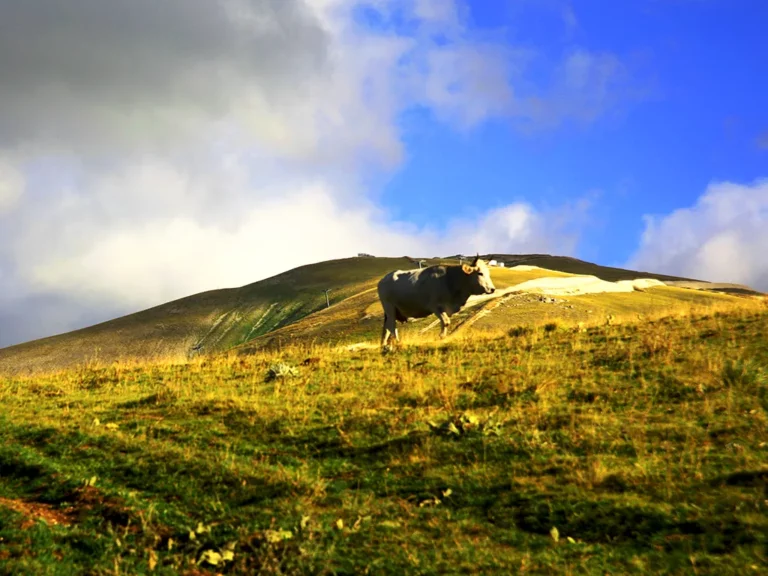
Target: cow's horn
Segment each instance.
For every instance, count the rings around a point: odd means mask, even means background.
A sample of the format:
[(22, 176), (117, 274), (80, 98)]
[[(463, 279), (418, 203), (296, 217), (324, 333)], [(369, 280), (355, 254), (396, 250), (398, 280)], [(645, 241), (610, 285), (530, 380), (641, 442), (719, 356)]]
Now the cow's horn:
[(478, 262), (479, 258), (479, 253), (477, 253), (477, 255), (472, 264), (472, 266), (476, 266)]

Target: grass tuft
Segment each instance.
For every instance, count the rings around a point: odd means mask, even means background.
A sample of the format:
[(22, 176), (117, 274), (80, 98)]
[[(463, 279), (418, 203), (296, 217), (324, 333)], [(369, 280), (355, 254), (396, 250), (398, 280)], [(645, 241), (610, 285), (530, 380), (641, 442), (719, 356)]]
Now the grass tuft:
[(727, 360), (723, 368), (722, 375), (723, 382), (726, 386), (743, 390), (755, 390), (768, 384), (768, 374), (763, 367), (759, 365), (753, 360)]

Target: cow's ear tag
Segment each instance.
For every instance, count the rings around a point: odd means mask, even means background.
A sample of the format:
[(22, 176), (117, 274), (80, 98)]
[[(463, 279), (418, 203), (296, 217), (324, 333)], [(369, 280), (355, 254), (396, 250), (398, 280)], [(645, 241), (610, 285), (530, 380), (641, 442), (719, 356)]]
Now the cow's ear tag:
[(474, 269), (470, 266), (466, 264), (463, 264), (462, 266), (462, 270), (467, 274), (471, 274), (473, 270)]

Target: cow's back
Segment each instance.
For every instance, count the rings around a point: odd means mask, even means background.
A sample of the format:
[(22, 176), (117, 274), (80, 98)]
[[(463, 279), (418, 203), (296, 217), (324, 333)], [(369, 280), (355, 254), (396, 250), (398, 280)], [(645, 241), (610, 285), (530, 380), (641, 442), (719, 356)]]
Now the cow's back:
[(420, 270), (396, 270), (385, 275), (378, 283), (378, 292), (381, 299), (395, 303), (404, 299), (412, 299), (417, 293), (416, 286), (418, 279)]
[(409, 270), (400, 270), (389, 273), (380, 280), (378, 287), (378, 292), (382, 303), (388, 302), (394, 305), (403, 316), (415, 318), (423, 317), (436, 312), (440, 302), (447, 292), (446, 276), (444, 267), (433, 266), (425, 269)]

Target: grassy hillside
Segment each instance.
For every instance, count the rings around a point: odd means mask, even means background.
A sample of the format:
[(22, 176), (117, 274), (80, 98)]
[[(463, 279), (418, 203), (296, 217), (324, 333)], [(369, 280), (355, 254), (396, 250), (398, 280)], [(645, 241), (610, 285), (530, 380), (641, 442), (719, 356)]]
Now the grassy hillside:
[(109, 362), (122, 358), (145, 359), (156, 357), (186, 358), (193, 354), (223, 350), (292, 322), (324, 307), (326, 303), (323, 290), (331, 288), (330, 302), (337, 302), (369, 288), (385, 273), (393, 269), (414, 266), (407, 258), (351, 258), (303, 266), (265, 280), (239, 288), (211, 291), (191, 296), (84, 329), (7, 348), (0, 349), (0, 371), (47, 370), (71, 366), (93, 359)]
[[(307, 343), (317, 342), (340, 343), (366, 342), (377, 343), (380, 336), (383, 319), (383, 311), (379, 302), (374, 282), (369, 289), (328, 309), (323, 309), (292, 324), (252, 340), (241, 347), (241, 351), (247, 353), (265, 346), (301, 341)], [(517, 271), (507, 269), (491, 268), (492, 278), (498, 290), (529, 280), (546, 276), (568, 276), (557, 271), (543, 270)], [(418, 333), (435, 321), (435, 316), (409, 323), (407, 328), (400, 327), (399, 331), (404, 335), (414, 332)], [(456, 317), (456, 321), (465, 316), (473, 314), (473, 306), (468, 306), (464, 313)]]
[[(553, 323), (563, 327), (600, 325), (609, 322), (617, 323), (640, 319), (657, 318), (674, 314), (700, 313), (738, 309), (756, 310), (763, 307), (762, 300), (713, 292), (662, 286), (647, 289), (642, 292), (597, 294), (562, 297), (544, 297), (534, 294), (510, 294), (497, 299), (474, 304), (470, 301), (466, 307), (452, 318), (452, 334), (460, 334), (467, 331), (499, 334), (517, 326), (538, 327)], [(296, 322), (251, 340), (236, 349), (247, 354), (266, 347), (278, 347), (300, 342), (307, 344), (319, 342), (350, 345), (376, 345), (379, 341), (383, 319), (383, 311), (373, 288), (328, 309), (323, 309)], [(503, 289), (531, 279), (549, 276), (571, 277), (563, 272), (540, 269), (522, 271), (492, 268), (492, 277), (497, 288)], [(426, 337), (436, 338), (440, 330), (438, 321), (432, 316), (399, 326), (400, 338), (421, 340)]]
[(15, 574), (351, 574), (761, 574), (768, 568), (768, 311), (739, 311), (572, 330), (561, 326), (517, 329), (497, 338), (474, 336), (439, 344), (412, 344), (391, 354), (320, 346), (193, 359), (185, 362), (85, 367), (52, 375), (0, 379), (0, 573)]
[[(416, 260), (405, 258), (349, 258), (304, 266), (262, 281), (239, 288), (205, 292), (84, 329), (7, 348), (0, 350), (0, 372), (36, 372), (70, 367), (95, 359), (105, 362), (127, 359), (175, 358), (182, 359), (241, 346), (247, 351), (292, 341), (376, 342), (383, 317), (374, 287), (382, 275), (394, 269), (416, 267)], [(536, 298), (521, 306), (521, 299), (500, 308), (490, 318), (478, 323), (471, 317), (477, 310), (471, 306), (455, 319), (455, 324), (484, 328), (522, 322), (538, 324), (553, 320), (598, 323), (616, 307), (630, 314), (646, 313), (657, 304), (656, 314), (664, 314), (677, 309), (689, 310), (692, 300), (703, 306), (728, 303), (717, 294), (670, 288), (666, 290), (654, 289), (650, 298), (633, 295), (601, 296), (596, 299), (573, 300), (566, 306), (543, 306)], [(592, 274), (611, 280), (655, 275), (602, 267), (570, 258), (535, 255), (522, 256), (494, 255), (504, 262), (549, 266), (550, 270), (517, 271), (493, 268), (494, 281), (500, 289), (536, 277), (566, 275), (574, 272)], [(403, 331), (406, 335), (428, 329), (434, 319), (426, 319), (410, 325)], [(332, 307), (327, 309), (323, 291), (329, 288)], [(454, 261), (428, 259), (427, 265)]]
[(742, 308), (755, 310), (764, 306), (761, 299), (745, 298), (726, 294), (664, 286), (646, 288), (643, 292), (596, 294), (548, 298), (543, 301), (535, 295), (522, 294), (512, 295), (497, 302), (491, 302), (486, 305), (486, 313), (472, 324), (472, 329), (495, 332), (507, 329), (511, 326), (540, 326), (552, 323), (565, 326), (586, 326), (640, 320), (654, 319), (677, 314), (685, 315), (693, 311), (702, 313)]

